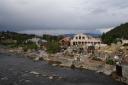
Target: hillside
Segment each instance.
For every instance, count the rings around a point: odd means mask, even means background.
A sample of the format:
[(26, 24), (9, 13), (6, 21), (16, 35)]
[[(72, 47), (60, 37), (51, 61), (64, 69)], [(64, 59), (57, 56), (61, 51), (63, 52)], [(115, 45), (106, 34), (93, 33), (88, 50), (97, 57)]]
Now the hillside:
[(122, 39), (120, 38), (127, 39), (128, 39), (128, 23), (124, 23), (126, 24), (120, 24), (122, 25), (118, 26), (111, 30), (106, 33), (103, 33), (102, 37), (102, 41), (107, 44), (109, 44), (113, 43), (117, 41), (117, 37), (118, 38)]
[(29, 34), (25, 34), (13, 32), (8, 31), (4, 32), (5, 31), (1, 32), (0, 33), (0, 38), (3, 38), (4, 36), (4, 39), (9, 39), (23, 41), (29, 39), (35, 36), (36, 35)]

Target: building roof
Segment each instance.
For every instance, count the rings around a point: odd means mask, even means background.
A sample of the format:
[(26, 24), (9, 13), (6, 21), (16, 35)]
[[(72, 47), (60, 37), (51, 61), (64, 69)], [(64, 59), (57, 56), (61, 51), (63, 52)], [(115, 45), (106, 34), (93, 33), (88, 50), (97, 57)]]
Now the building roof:
[(71, 37), (64, 37), (64, 38), (59, 41), (70, 41), (71, 39)]

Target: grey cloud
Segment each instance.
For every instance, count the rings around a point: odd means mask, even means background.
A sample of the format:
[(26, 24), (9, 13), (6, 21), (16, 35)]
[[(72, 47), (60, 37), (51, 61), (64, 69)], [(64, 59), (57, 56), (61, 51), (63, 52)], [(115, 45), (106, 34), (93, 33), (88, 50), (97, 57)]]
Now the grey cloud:
[(91, 13), (97, 14), (102, 13), (106, 13), (107, 11), (107, 9), (104, 9), (100, 8), (98, 9), (94, 9)]
[(54, 33), (54, 31), (57, 33), (79, 32), (93, 32), (91, 31), (97, 32), (96, 29), (102, 30), (102, 28), (107, 28), (114, 27), (122, 23), (127, 22), (128, 18), (127, 16), (128, 6), (128, 0), (115, 0), (117, 1), (111, 0), (1, 0), (0, 3), (0, 30), (10, 30), (20, 32), (34, 32), (35, 30), (35, 33), (40, 31), (41, 32), (47, 32)]
[(19, 0), (15, 1), (19, 4), (24, 5), (26, 5), (30, 3), (26, 0)]

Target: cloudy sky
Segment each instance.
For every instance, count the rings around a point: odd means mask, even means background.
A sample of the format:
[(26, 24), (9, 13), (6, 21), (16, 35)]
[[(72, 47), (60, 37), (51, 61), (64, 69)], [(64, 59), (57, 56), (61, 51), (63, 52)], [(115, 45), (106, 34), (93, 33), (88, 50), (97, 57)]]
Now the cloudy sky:
[(85, 32), (97, 33), (104, 32), (109, 30), (116, 26), (117, 26), (123, 23), (128, 22), (128, 0), (0, 0), (0, 31), (4, 30), (8, 30), (13, 31), (27, 33), (34, 33), (38, 34), (49, 33), (57, 34), (66, 33), (77, 33), (82, 32), (87, 33)]

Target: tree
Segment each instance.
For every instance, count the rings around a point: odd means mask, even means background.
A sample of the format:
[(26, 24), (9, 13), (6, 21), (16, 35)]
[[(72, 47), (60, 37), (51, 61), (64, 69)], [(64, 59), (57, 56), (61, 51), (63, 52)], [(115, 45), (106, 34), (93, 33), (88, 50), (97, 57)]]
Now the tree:
[(111, 30), (106, 33), (103, 33), (101, 37), (101, 38), (103, 42), (104, 43), (108, 44), (115, 43), (118, 41), (116, 39), (118, 38), (123, 39), (121, 38), (126, 39), (128, 39), (128, 23), (124, 23), (126, 24), (120, 24), (122, 25), (118, 26)]

